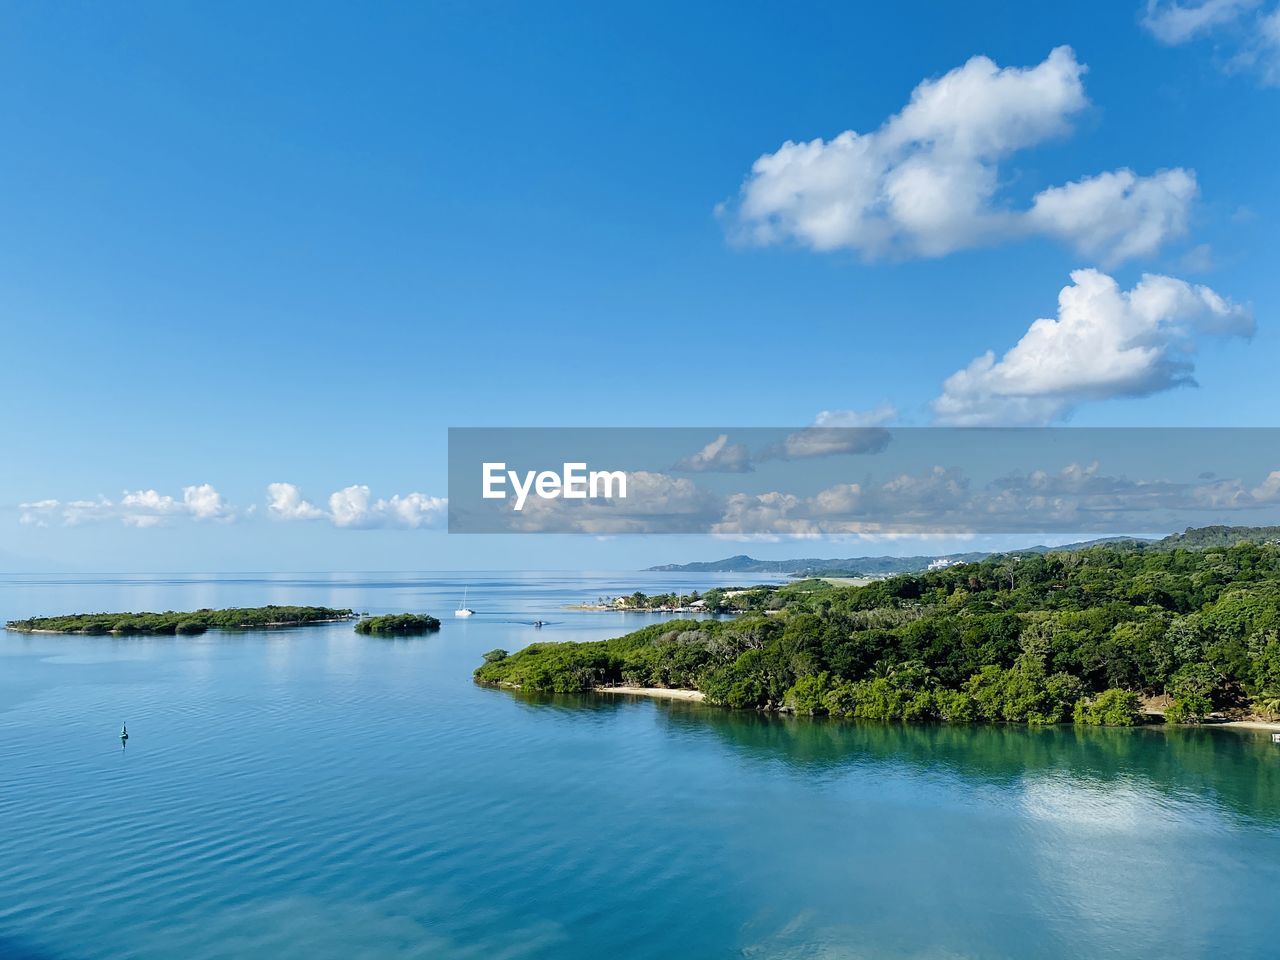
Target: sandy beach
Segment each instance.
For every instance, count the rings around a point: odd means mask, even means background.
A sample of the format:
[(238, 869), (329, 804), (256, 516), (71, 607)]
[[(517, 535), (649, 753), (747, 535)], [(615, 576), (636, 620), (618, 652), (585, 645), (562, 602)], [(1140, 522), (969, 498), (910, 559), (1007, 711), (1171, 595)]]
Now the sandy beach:
[(1280, 722), (1276, 722), (1256, 720), (1242, 720), (1240, 721), (1229, 721), (1218, 723), (1206, 724), (1206, 726), (1258, 730), (1274, 732), (1280, 732)]
[(698, 691), (666, 688), (626, 686), (612, 686), (610, 687), (596, 687), (595, 692), (599, 693), (622, 694), (655, 698), (696, 702), (704, 701), (704, 694)]

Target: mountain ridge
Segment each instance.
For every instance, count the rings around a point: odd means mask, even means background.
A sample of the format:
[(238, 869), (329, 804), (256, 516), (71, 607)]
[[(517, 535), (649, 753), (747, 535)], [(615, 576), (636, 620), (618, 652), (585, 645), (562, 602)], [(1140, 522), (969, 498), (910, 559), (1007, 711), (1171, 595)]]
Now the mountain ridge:
[(1209, 526), (1199, 528), (1191, 527), (1158, 540), (1121, 536), (1100, 538), (1055, 546), (1040, 545), (1009, 551), (980, 551), (897, 557), (888, 555), (846, 558), (798, 558), (787, 560), (760, 560), (743, 554), (712, 561), (696, 561), (680, 564), (668, 563), (645, 568), (653, 572), (764, 573), (792, 576), (868, 576), (918, 572), (928, 569), (930, 564), (942, 560), (963, 563), (977, 562), (997, 554), (1039, 554), (1087, 549), (1094, 546), (1127, 544), (1145, 549), (1203, 549), (1231, 545), (1245, 541), (1280, 540), (1280, 526), (1249, 527), (1245, 526)]

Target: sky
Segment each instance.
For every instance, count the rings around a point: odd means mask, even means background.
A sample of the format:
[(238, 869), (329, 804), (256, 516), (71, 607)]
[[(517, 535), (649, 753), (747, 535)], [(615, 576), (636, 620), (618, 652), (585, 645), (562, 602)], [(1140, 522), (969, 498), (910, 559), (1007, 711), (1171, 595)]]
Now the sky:
[(1273, 0), (1111, 1), (1062, 5), (1013, 3), (462, 4), (9, 4), (0, 10), (0, 110), (8, 143), (0, 155), (0, 463), (0, 569), (123, 571), (622, 569), (744, 552), (771, 557), (917, 552), (919, 543), (689, 537), (451, 536), (443, 531), (448, 427), (911, 425), (1275, 426), (1280, 82), (1280, 6)]

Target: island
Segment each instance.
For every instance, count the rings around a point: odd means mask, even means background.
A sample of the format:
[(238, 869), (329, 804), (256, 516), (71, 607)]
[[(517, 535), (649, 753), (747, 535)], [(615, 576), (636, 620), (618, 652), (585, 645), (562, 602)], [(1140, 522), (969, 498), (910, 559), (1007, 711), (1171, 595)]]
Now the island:
[(362, 618), (354, 627), (357, 633), (369, 635), (394, 635), (407, 636), (439, 631), (441, 624), (438, 618), (427, 615), (408, 613), (385, 615)]
[(1149, 720), (1181, 723), (1274, 718), (1280, 713), (1280, 543), (1251, 541), (1189, 550), (1178, 544), (1201, 539), (1216, 544), (1222, 534), (1182, 537), (1175, 544), (1131, 542), (1058, 552), (1006, 554), (848, 587), (817, 579), (751, 589), (749, 611), (729, 620), (670, 620), (603, 642), (535, 643), (517, 652), (492, 651), (474, 673), (477, 682), (538, 691), (566, 692), (624, 688), (697, 691), (707, 703), (733, 708), (856, 719), (1042, 724), (1131, 725)]
[(247, 608), (203, 609), (187, 612), (94, 613), (47, 617), (34, 617), (6, 622), (5, 629), (17, 632), (100, 635), (199, 635), (211, 628), (234, 630), (289, 627), (354, 619), (356, 615), (352, 610), (313, 606), (268, 606)]

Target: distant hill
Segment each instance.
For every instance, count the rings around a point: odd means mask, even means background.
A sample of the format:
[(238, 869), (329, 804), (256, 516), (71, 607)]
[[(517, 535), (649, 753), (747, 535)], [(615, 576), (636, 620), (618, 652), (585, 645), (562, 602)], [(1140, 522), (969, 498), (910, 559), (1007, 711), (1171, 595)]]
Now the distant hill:
[[(746, 555), (738, 555), (721, 560), (661, 565), (647, 568), (652, 571), (726, 573), (758, 573), (794, 576), (809, 576), (821, 573), (828, 575), (869, 575), (911, 572), (926, 569), (937, 556), (920, 556), (900, 557), (884, 556), (838, 559), (805, 558), (786, 560), (759, 560)], [(974, 562), (985, 558), (989, 554), (976, 552), (953, 555), (959, 562)]]
[[(977, 562), (992, 556), (993, 552), (966, 552), (936, 555), (894, 556), (880, 556), (830, 559), (808, 558), (785, 560), (761, 560), (745, 555), (738, 555), (720, 560), (658, 565), (646, 569), (659, 572), (756, 573), (792, 576), (878, 576), (925, 571), (932, 562), (944, 559), (957, 563)], [(1151, 544), (1155, 542), (1126, 537), (1113, 537), (1056, 546), (1039, 545), (1009, 553), (1045, 553), (1053, 551), (1076, 550), (1109, 543)]]
[[(898, 557), (884, 556), (827, 559), (805, 558), (786, 560), (759, 560), (746, 555), (738, 555), (720, 560), (661, 565), (646, 568), (650, 571), (673, 572), (744, 573), (776, 574), (780, 576), (878, 576), (925, 571), (932, 562), (944, 559), (957, 563), (979, 562), (995, 552), (968, 552), (962, 553)], [(1194, 528), (1156, 540), (1130, 537), (1109, 537), (1055, 546), (1039, 545), (1005, 553), (1018, 554), (1074, 551), (1102, 545), (1124, 545), (1157, 550), (1185, 549), (1194, 550), (1228, 546), (1247, 541), (1280, 541), (1280, 526), (1251, 527), (1243, 526), (1211, 526)]]
[(1280, 526), (1249, 527), (1245, 526), (1208, 526), (1200, 528), (1188, 528), (1183, 533), (1173, 534), (1157, 542), (1156, 547), (1163, 549), (1203, 549), (1213, 547), (1224, 547), (1247, 541), (1257, 542), (1272, 541), (1280, 541)]

